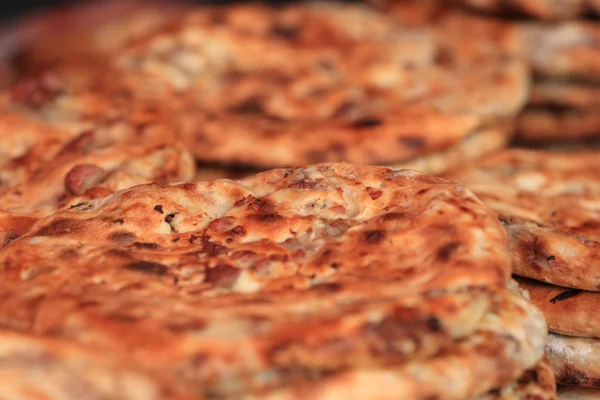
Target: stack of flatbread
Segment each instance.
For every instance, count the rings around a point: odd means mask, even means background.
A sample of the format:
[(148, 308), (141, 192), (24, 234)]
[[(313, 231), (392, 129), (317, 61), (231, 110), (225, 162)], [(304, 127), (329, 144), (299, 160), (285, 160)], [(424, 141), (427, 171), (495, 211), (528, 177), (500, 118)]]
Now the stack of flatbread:
[[(598, 314), (600, 303), (600, 284), (598, 244), (600, 237), (600, 153), (579, 151), (567, 153), (512, 149), (503, 151), (469, 166), (448, 174), (447, 178), (463, 183), (473, 190), (482, 200), (496, 212), (510, 236), (515, 273), (523, 278), (519, 279), (520, 286), (528, 292), (532, 300), (544, 313), (550, 330), (546, 351), (559, 383), (591, 388), (600, 388), (600, 328)], [(578, 393), (587, 393), (585, 398), (597, 398), (599, 390), (565, 389), (564, 399), (580, 398)]]
[(562, 144), (575, 140), (589, 140), (598, 139), (600, 128), (600, 115), (597, 111), (600, 104), (600, 85), (598, 79), (600, 68), (600, 24), (590, 21), (576, 20), (557, 22), (549, 24), (527, 23), (522, 26), (524, 37), (530, 50), (531, 62), (536, 75), (528, 107), (519, 120), (519, 136), (524, 142), (538, 144), (558, 143)]
[(600, 11), (600, 2), (592, 0), (448, 0), (445, 2), (461, 5), (489, 16), (513, 19), (517, 16), (519, 28), (527, 49), (525, 55), (529, 57), (534, 75), (534, 82), (528, 107), (519, 120), (518, 129), (519, 138), (525, 143), (539, 145), (570, 142), (575, 139), (583, 141), (597, 139), (600, 128), (600, 116), (597, 111), (600, 101), (600, 87), (598, 79), (600, 60), (600, 25), (596, 22)]
[(0, 97), (0, 400), (200, 400), (320, 400), (556, 400), (555, 377), (561, 385), (561, 400), (597, 398), (600, 385), (600, 323), (594, 307), (600, 300), (600, 152), (506, 149), (516, 131), (519, 142), (547, 146), (597, 138), (600, 131), (598, 70), (600, 34), (591, 18), (599, 7), (593, 1), (377, 0), (368, 3), (308, 2), (275, 7), (262, 4), (236, 4), (222, 7), (109, 1), (27, 21), (13, 72), (21, 79)]

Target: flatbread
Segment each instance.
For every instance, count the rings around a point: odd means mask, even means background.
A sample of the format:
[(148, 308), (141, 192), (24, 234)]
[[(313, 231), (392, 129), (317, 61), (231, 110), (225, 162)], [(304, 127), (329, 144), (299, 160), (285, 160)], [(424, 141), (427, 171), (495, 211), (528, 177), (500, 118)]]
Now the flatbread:
[(36, 223), (27, 233), (0, 250), (1, 279), (0, 324), (6, 328), (72, 340), (127, 357), (154, 376), (160, 376), (182, 391), (200, 387), (208, 393), (229, 393), (284, 385), (298, 378), (348, 367), (365, 367), (427, 358), (452, 342), (471, 334), (490, 306), (493, 294), (503, 289), (510, 275), (510, 258), (506, 235), (496, 218), (469, 191), (441, 179), (413, 171), (342, 164), (326, 164), (300, 169), (272, 170), (238, 182), (223, 180), (162, 187), (155, 185), (139, 186), (56, 213)]
[(534, 72), (540, 76), (548, 78), (568, 79), (594, 82), (598, 80), (598, 75), (600, 71), (600, 26), (596, 23), (582, 20), (555, 24), (528, 23), (520, 25), (523, 37), (526, 44)]
[(528, 102), (529, 106), (538, 107), (550, 106), (561, 107), (578, 110), (585, 110), (592, 111), (591, 109), (596, 108), (600, 106), (600, 85), (592, 83), (544, 80), (538, 80), (533, 83), (532, 90)]
[(181, 148), (171, 147), (146, 148), (141, 146), (128, 148), (114, 147), (95, 149), (91, 146), (86, 149), (67, 146), (53, 159), (33, 168), (25, 168), (29, 176), (17, 184), (0, 187), (0, 247), (20, 236), (36, 220), (62, 209), (72, 207), (87, 201), (108, 196), (120, 190), (144, 183), (190, 181), (195, 175), (195, 165), (191, 155)]
[(500, 389), (494, 390), (482, 396), (478, 397), (475, 400), (554, 400), (557, 398), (556, 385), (553, 372), (547, 360), (543, 359), (533, 368), (528, 370), (516, 381)]
[(557, 382), (561, 384), (582, 386), (596, 388), (600, 388), (600, 339), (592, 338), (582, 338), (566, 336), (551, 333), (548, 337), (548, 341), (546, 347), (546, 352), (555, 374)]
[(545, 324), (540, 313), (525, 300), (511, 293), (504, 293), (492, 307), (492, 311), (483, 320), (479, 330), (459, 343), (453, 345), (434, 358), (420, 362), (415, 362), (396, 368), (361, 370), (343, 372), (319, 383), (297, 387), (287, 387), (273, 393), (242, 397), (249, 399), (287, 400), (298, 399), (342, 399), (359, 400), (363, 399), (404, 400), (419, 398), (459, 399), (470, 398), (486, 392), (494, 385), (502, 385), (520, 376), (524, 372), (523, 365), (534, 366), (541, 357), (545, 335), (543, 331)]
[(568, 142), (580, 140), (596, 139), (600, 137), (600, 114), (593, 108), (581, 110), (562, 110), (562, 111), (539, 109), (527, 109), (523, 113), (517, 120), (516, 137), (525, 142), (535, 143), (554, 142)]
[(518, 279), (520, 287), (528, 291), (531, 301), (542, 310), (547, 321), (550, 331), (561, 334), (571, 336), (600, 338), (600, 321), (597, 316), (600, 305), (600, 292), (594, 292), (560, 287), (526, 279)]
[(547, 20), (562, 20), (571, 19), (584, 14), (591, 9), (599, 10), (596, 2), (587, 0), (489, 0), (448, 0), (446, 1), (468, 6), (476, 10), (496, 14), (517, 14)]
[(564, 153), (545, 151), (512, 149), (499, 152), (446, 175), (448, 179), (461, 183), (473, 190), (498, 216), (511, 238), (515, 274), (561, 286), (596, 291), (600, 289), (600, 272), (597, 261), (599, 256), (600, 222), (597, 199), (600, 188), (600, 153), (593, 151), (575, 151)]
[(146, 99), (161, 98), (186, 104), (178, 110), (187, 142), (199, 160), (212, 163), (238, 163), (261, 167), (303, 165), (316, 162), (345, 160), (363, 164), (388, 164), (404, 162), (429, 153), (443, 151), (474, 132), (493, 127), (517, 113), (527, 97), (528, 75), (525, 63), (508, 57), (501, 62), (472, 64), (460, 53), (439, 58), (438, 42), (426, 28), (401, 27), (392, 19), (363, 5), (321, 2), (317, 4), (300, 4), (276, 9), (255, 5), (200, 9), (166, 29), (155, 33), (124, 49), (114, 61), (138, 96)]
[(584, 388), (572, 386), (559, 386), (558, 391), (558, 400), (597, 400), (600, 396), (600, 389)]

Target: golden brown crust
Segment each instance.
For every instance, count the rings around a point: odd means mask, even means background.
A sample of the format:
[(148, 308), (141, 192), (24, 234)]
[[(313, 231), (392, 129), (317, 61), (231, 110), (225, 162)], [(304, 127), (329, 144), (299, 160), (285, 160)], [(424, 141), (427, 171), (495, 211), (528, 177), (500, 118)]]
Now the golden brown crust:
[(596, 400), (600, 398), (600, 389), (585, 388), (572, 386), (559, 386), (558, 391), (558, 400)]
[(516, 381), (500, 389), (494, 390), (482, 396), (478, 397), (473, 400), (555, 400), (557, 397), (557, 390), (553, 372), (547, 360), (543, 358), (535, 367), (528, 370)]
[(511, 149), (480, 159), (477, 163), (449, 173), (446, 177), (470, 188), (497, 214), (511, 238), (515, 274), (562, 286), (591, 290), (600, 290), (600, 271), (597, 264), (600, 248), (598, 241), (600, 237), (600, 219), (596, 211), (600, 177), (600, 157), (597, 151), (575, 151), (567, 153)]
[(505, 233), (493, 215), (467, 189), (415, 171), (341, 164), (326, 164), (304, 169), (272, 170), (238, 182), (225, 180), (172, 186), (137, 186), (104, 199), (87, 202), (44, 219), (0, 251), (2, 269), (0, 319), (5, 327), (82, 342), (131, 358), (144, 369), (184, 390), (198, 386), (221, 393), (285, 384), (309, 370), (325, 372), (348, 366), (361, 367), (428, 357), (453, 340), (469, 335), (489, 306), (492, 294), (504, 286), (511, 270)]
[(516, 137), (521, 140), (528, 143), (561, 142), (568, 142), (580, 140), (595, 139), (600, 137), (600, 116), (594, 108), (580, 110), (574, 109), (567, 109), (558, 111), (532, 108), (525, 111), (517, 118)]
[(565, 336), (551, 333), (548, 337), (548, 341), (545, 350), (555, 374), (557, 382), (561, 384), (582, 386), (585, 387), (600, 388), (600, 339), (592, 338), (584, 338)]
[(495, 299), (491, 310), (482, 321), (477, 332), (446, 349), (431, 359), (409, 363), (395, 368), (360, 370), (350, 370), (308, 385), (293, 388), (287, 388), (271, 393), (245, 397), (251, 399), (285, 400), (306, 399), (341, 399), (358, 400), (363, 399), (402, 400), (436, 398), (441, 400), (470, 398), (486, 392), (495, 387), (504, 385), (517, 378), (528, 368), (533, 367), (543, 355), (543, 345), (546, 335), (546, 326), (541, 313), (525, 300), (507, 291)]
[(528, 279), (518, 279), (519, 285), (528, 292), (532, 302), (542, 310), (547, 321), (550, 331), (561, 334), (571, 336), (600, 338), (600, 320), (597, 315), (600, 305), (600, 293), (555, 286)]

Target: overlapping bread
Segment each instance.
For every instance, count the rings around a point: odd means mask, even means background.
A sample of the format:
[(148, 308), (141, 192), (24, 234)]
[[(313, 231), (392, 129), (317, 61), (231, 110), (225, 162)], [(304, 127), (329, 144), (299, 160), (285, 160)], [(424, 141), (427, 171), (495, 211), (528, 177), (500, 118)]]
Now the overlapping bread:
[(596, 291), (600, 289), (600, 270), (596, 262), (598, 258), (599, 218), (597, 201), (599, 186), (600, 157), (597, 151), (575, 151), (566, 153), (512, 149), (508, 149), (448, 174), (448, 178), (463, 184), (470, 188), (497, 214), (511, 237), (515, 274), (560, 286)]
[(591, 337), (600, 338), (600, 321), (596, 315), (600, 306), (600, 293), (570, 288), (560, 287), (527, 279), (519, 279), (519, 284), (523, 289), (528, 291), (531, 300), (544, 314), (551, 332), (577, 337)]
[(572, 21), (553, 24), (526, 23), (519, 26), (527, 48), (533, 71), (537, 77), (533, 87), (531, 99), (527, 109), (519, 119), (517, 128), (518, 136), (523, 142), (541, 144), (556, 142), (567, 142), (585, 139), (597, 139), (600, 131), (600, 122), (596, 113), (599, 89), (597, 76), (600, 64), (598, 41), (600, 37), (600, 27), (597, 23), (589, 21)]

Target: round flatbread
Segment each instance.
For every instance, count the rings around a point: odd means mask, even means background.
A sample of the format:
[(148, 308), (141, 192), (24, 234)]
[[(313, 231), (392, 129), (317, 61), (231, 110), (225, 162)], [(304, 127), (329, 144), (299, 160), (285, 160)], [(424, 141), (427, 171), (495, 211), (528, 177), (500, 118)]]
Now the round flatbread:
[(510, 236), (515, 274), (565, 287), (600, 291), (600, 269), (598, 265), (600, 232), (600, 215), (598, 211), (598, 193), (600, 189), (600, 153), (592, 151), (576, 151), (565, 153), (542, 151), (511, 149), (481, 159), (473, 164), (447, 174), (447, 178), (465, 185), (475, 192), (499, 217)]
[(558, 391), (558, 400), (596, 400), (600, 398), (600, 389), (584, 388), (572, 386), (559, 386)]
[(361, 367), (426, 358), (473, 331), (490, 306), (493, 295), (504, 287), (511, 271), (506, 234), (492, 213), (466, 189), (438, 178), (408, 170), (340, 164), (325, 164), (301, 169), (272, 170), (240, 181), (223, 180), (168, 186), (137, 186), (103, 199), (88, 201), (38, 221), (27, 233), (0, 250), (1, 284), (0, 318), (6, 327), (83, 342), (126, 356), (146, 370), (170, 380), (179, 388), (202, 387), (205, 391), (223, 393), (288, 384), (296, 378), (349, 367)]
[(183, 134), (198, 160), (227, 164), (236, 163), (262, 167), (300, 165), (317, 162), (345, 160), (363, 164), (400, 164), (434, 152), (442, 152), (458, 144), (471, 135), (506, 125), (505, 120), (516, 113), (526, 98), (528, 75), (524, 62), (507, 57), (503, 62), (471, 64), (462, 53), (443, 51), (432, 33), (423, 27), (400, 27), (395, 20), (364, 5), (320, 2), (276, 8), (253, 5), (200, 9), (166, 29), (151, 34), (115, 55), (115, 64), (135, 93), (145, 99), (167, 98), (166, 104), (184, 103), (178, 109)]
[(476, 398), (473, 400), (530, 400), (534, 399), (539, 400), (556, 400), (557, 396), (557, 390), (553, 372), (547, 360), (543, 359), (535, 367), (528, 370), (516, 381), (500, 389), (491, 391), (485, 395)]
[(567, 109), (559, 110), (530, 108), (524, 111), (517, 119), (516, 138), (528, 143), (567, 142), (582, 140), (595, 139), (600, 138), (600, 116), (594, 108), (580, 110), (574, 109)]
[(519, 14), (546, 20), (563, 20), (570, 19), (584, 14), (591, 9), (600, 10), (594, 1), (582, 0), (484, 0), (446, 0), (449, 2), (468, 6), (476, 10), (496, 14)]
[(251, 399), (286, 400), (307, 399), (340, 399), (359, 400), (363, 399), (406, 400), (421, 398), (457, 399), (470, 398), (486, 392), (495, 386), (501, 386), (519, 377), (525, 370), (523, 366), (533, 367), (543, 354), (542, 350), (546, 335), (544, 331), (546, 326), (540, 312), (524, 299), (508, 291), (498, 297), (476, 332), (462, 341), (454, 344), (431, 359), (395, 368), (360, 370), (351, 370), (324, 379), (320, 382), (296, 387), (288, 387), (272, 393), (243, 397)]
[(545, 350), (555, 374), (557, 382), (561, 384), (582, 386), (596, 388), (600, 388), (600, 339), (592, 338), (582, 338), (566, 336), (550, 333), (548, 337), (548, 341)]
[(550, 331), (561, 334), (571, 336), (600, 338), (600, 321), (597, 316), (600, 305), (600, 292), (593, 292), (555, 286), (528, 279), (518, 279), (520, 287), (528, 291), (531, 301), (542, 310), (547, 321)]

